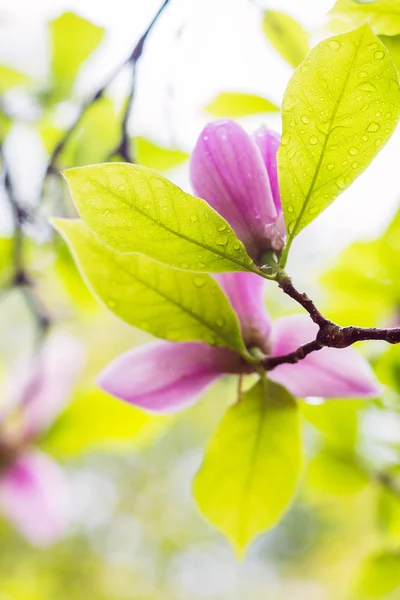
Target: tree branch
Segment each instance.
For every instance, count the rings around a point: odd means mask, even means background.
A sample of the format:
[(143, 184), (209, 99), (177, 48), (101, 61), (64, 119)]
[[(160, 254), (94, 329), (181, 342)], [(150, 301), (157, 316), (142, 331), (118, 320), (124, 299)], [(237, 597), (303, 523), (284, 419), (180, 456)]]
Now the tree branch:
[(30, 311), (34, 318), (38, 328), (39, 340), (44, 336), (51, 324), (51, 319), (44, 307), (40, 303), (33, 291), (33, 283), (24, 265), (23, 256), (24, 225), (31, 217), (28, 212), (20, 203), (17, 199), (11, 178), (7, 160), (2, 149), (0, 151), (3, 168), (3, 181), (4, 187), (9, 203), (13, 220), (14, 227), (13, 248), (13, 274), (8, 288), (19, 288)]
[(144, 46), (147, 38), (163, 12), (171, 0), (165, 0), (153, 18), (151, 22), (134, 47), (130, 55), (117, 67), (106, 81), (87, 101), (83, 103), (79, 112), (75, 120), (65, 133), (54, 149), (49, 160), (46, 175), (55, 172), (56, 161), (71, 137), (78, 127), (89, 108), (98, 100), (103, 97), (106, 90), (127, 65), (132, 67), (131, 85), (126, 107), (121, 126), (121, 141), (116, 150), (126, 161), (133, 162), (133, 158), (131, 155), (127, 125), (134, 98), (136, 87), (136, 70), (137, 64), (143, 53)]
[(305, 294), (298, 291), (294, 286), (291, 280), (287, 275), (283, 273), (278, 280), (279, 287), (306, 310), (313, 321), (317, 324), (319, 329), (315, 339), (300, 347), (296, 350), (285, 355), (274, 357), (267, 357), (261, 363), (265, 370), (271, 370), (282, 364), (295, 364), (310, 354), (325, 347), (330, 348), (342, 349), (361, 341), (379, 340), (392, 344), (396, 344), (400, 343), (400, 328), (380, 328), (342, 327), (332, 322), (323, 316), (317, 308), (312, 300)]

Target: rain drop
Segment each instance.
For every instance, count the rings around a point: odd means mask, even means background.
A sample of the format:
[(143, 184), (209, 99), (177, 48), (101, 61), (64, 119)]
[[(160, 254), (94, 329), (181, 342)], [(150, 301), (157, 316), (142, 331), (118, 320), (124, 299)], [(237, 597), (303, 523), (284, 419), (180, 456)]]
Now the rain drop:
[(380, 125), (376, 122), (372, 122), (368, 125), (367, 130), (369, 132), (376, 132), (380, 129)]
[(216, 235), (215, 242), (216, 244), (221, 246), (225, 246), (228, 240), (228, 235), (226, 234), (221, 234), (217, 236)]
[(312, 136), (311, 138), (310, 136), (309, 142), (311, 145), (315, 145), (318, 144), (318, 138), (316, 136)]
[(195, 286), (199, 288), (204, 286), (205, 284), (205, 279), (201, 277), (194, 277), (193, 281)]
[(309, 117), (307, 115), (303, 115), (301, 118), (301, 120), (304, 124), (308, 124), (310, 121)]
[(375, 52), (374, 53), (374, 58), (377, 60), (381, 60), (383, 59), (385, 55), (384, 51), (380, 50), (379, 50)]
[(346, 187), (346, 183), (344, 179), (341, 179), (336, 182), (337, 187), (341, 190), (345, 190), (347, 186)]
[(290, 136), (288, 134), (284, 133), (281, 140), (281, 145), (284, 146), (289, 144), (290, 140)]
[(350, 147), (349, 152), (349, 153), (351, 156), (355, 156), (359, 153), (358, 148), (357, 148), (353, 146), (354, 147)]
[(240, 244), (238, 243), (236, 243), (233, 245), (233, 249), (237, 251), (238, 250), (240, 249)]
[(219, 327), (223, 327), (225, 324), (225, 319), (221, 317), (219, 318), (217, 318), (216, 323)]
[(294, 211), (294, 207), (291, 205), (290, 204), (287, 208), (288, 213), (293, 213)]
[(338, 51), (341, 46), (340, 42), (336, 40), (332, 40), (328, 42), (329, 48), (334, 51)]
[(197, 221), (198, 219), (197, 215), (196, 214), (192, 214), (191, 216), (190, 214), (190, 221), (193, 223)]
[(218, 231), (222, 232), (226, 230), (227, 228), (225, 224), (221, 224), (218, 228)]
[(363, 82), (359, 84), (358, 83), (357, 89), (358, 89), (365, 92), (375, 92), (376, 90), (376, 88), (374, 84), (371, 83), (373, 82)]
[(327, 169), (330, 171), (333, 170), (334, 166), (334, 163), (330, 163), (327, 165)]
[(309, 209), (309, 213), (310, 215), (314, 215), (318, 213), (320, 209), (318, 205), (315, 205)]

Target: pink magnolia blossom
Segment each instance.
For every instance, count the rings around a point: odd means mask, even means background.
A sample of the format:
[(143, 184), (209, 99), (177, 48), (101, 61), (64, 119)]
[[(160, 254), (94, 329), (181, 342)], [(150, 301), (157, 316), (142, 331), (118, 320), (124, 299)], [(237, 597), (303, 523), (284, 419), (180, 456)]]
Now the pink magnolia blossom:
[[(258, 260), (266, 250), (282, 248), (285, 234), (277, 174), (277, 152), (280, 142), (278, 134), (262, 128), (251, 137), (238, 125), (228, 119), (207, 125), (201, 134), (191, 157), (191, 176), (194, 190), (230, 223), (254, 260)], [(251, 367), (236, 353), (231, 350), (213, 347), (201, 342), (179, 343), (160, 341), (133, 350), (116, 359), (100, 374), (99, 385), (108, 392), (130, 403), (155, 412), (176, 411), (194, 402), (208, 386), (225, 374), (241, 374), (251, 372)], [(279, 356), (294, 351), (301, 345), (315, 339), (317, 327), (308, 316), (295, 315), (271, 321), (264, 304), (264, 279), (250, 273), (228, 273), (215, 277), (227, 295), (238, 317), (246, 346), (259, 348), (266, 356)], [(324, 348), (294, 365), (284, 364), (269, 372), (268, 377), (283, 385), (296, 397), (317, 396), (327, 398), (371, 397), (378, 393), (378, 386), (369, 364), (352, 348), (340, 350)]]
[[(116, 359), (100, 374), (98, 382), (104, 390), (121, 399), (152, 412), (167, 412), (176, 411), (193, 403), (207, 387), (225, 374), (237, 374), (248, 373), (250, 368), (238, 354), (229, 349), (213, 347), (201, 342), (180, 343), (160, 341), (129, 351)], [(258, 347), (268, 356), (279, 356), (293, 351), (303, 344), (315, 339), (317, 327), (307, 315), (294, 315), (280, 318), (272, 322), (263, 301), (264, 280), (253, 273), (229, 273), (216, 276), (218, 281), (228, 296), (240, 322), (243, 338), (248, 347)], [(325, 348), (308, 356), (294, 365), (286, 364), (277, 367), (268, 373), (270, 379), (284, 386), (296, 397), (314, 396), (334, 398), (373, 397), (379, 393), (378, 384), (368, 362), (352, 348), (340, 350)]]
[(54, 542), (63, 532), (67, 524), (67, 508), (68, 488), (63, 471), (54, 461), (44, 454), (33, 448), (34, 441), (49, 428), (64, 406), (69, 397), (82, 365), (82, 349), (77, 340), (65, 335), (53, 335), (47, 339), (29, 370), (23, 374), (19, 381), (13, 380), (13, 397), (0, 416), (0, 511), (29, 542), (37, 546), (46, 546)]
[(259, 264), (264, 251), (272, 249), (278, 251), (284, 246), (285, 228), (280, 198), (277, 171), (277, 152), (280, 141), (279, 135), (265, 128), (260, 129), (250, 136), (236, 123), (230, 120), (220, 120), (207, 125), (200, 135), (191, 157), (190, 168), (191, 180), (195, 193), (206, 201), (222, 216), (228, 221), (254, 261)]

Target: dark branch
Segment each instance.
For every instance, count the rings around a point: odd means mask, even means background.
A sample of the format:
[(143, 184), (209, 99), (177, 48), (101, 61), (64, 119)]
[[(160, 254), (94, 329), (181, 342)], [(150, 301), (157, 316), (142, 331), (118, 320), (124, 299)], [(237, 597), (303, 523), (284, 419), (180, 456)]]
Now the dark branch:
[(3, 181), (4, 187), (8, 200), (12, 215), (14, 228), (13, 245), (13, 272), (8, 289), (16, 288), (20, 290), (33, 317), (37, 325), (39, 338), (40, 339), (44, 336), (51, 324), (51, 320), (45, 309), (41, 304), (35, 295), (33, 289), (33, 283), (25, 267), (23, 255), (24, 227), (25, 223), (31, 220), (31, 216), (27, 210), (23, 207), (17, 198), (15, 192), (12, 182), (7, 160), (3, 150), (0, 150), (3, 169)]
[(323, 346), (316, 340), (299, 347), (296, 351), (282, 356), (270, 357), (267, 358), (262, 361), (262, 366), (268, 371), (273, 369), (282, 364), (295, 364), (306, 357), (310, 353), (320, 350)]
[(47, 174), (54, 172), (56, 161), (71, 137), (78, 127), (89, 108), (98, 100), (103, 97), (106, 90), (126, 66), (130, 65), (132, 69), (131, 83), (130, 90), (121, 126), (121, 141), (115, 152), (121, 154), (122, 157), (129, 162), (133, 161), (131, 154), (127, 127), (130, 114), (134, 99), (136, 86), (136, 70), (137, 64), (142, 55), (145, 43), (148, 37), (164, 10), (171, 0), (165, 0), (153, 18), (151, 22), (134, 47), (128, 58), (123, 61), (112, 73), (106, 81), (87, 101), (83, 103), (79, 112), (75, 120), (55, 147), (50, 157), (47, 169)]
[(392, 344), (396, 344), (400, 343), (400, 328), (378, 328), (342, 327), (332, 322), (324, 317), (317, 308), (311, 299), (307, 295), (296, 290), (290, 278), (284, 273), (279, 280), (279, 285), (283, 291), (304, 308), (308, 313), (313, 321), (318, 325), (319, 329), (315, 339), (304, 345), (292, 352), (285, 355), (274, 357), (267, 357), (261, 363), (265, 370), (271, 370), (282, 364), (294, 364), (305, 358), (308, 355), (325, 347), (330, 348), (342, 349), (361, 341), (370, 341), (374, 340), (383, 341)]

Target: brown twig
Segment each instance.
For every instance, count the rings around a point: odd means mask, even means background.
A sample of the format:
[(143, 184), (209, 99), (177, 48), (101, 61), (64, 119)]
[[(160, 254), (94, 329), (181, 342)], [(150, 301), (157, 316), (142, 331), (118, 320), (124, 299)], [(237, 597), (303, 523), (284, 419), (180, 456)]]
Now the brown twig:
[(38, 334), (39, 340), (45, 335), (51, 323), (50, 317), (35, 295), (33, 288), (33, 283), (25, 267), (23, 257), (24, 226), (27, 221), (31, 220), (31, 216), (18, 200), (12, 182), (7, 160), (3, 150), (0, 151), (3, 169), (3, 181), (4, 187), (8, 200), (12, 215), (14, 228), (13, 247), (13, 273), (9, 285), (7, 289), (16, 288), (20, 290), (30, 311), (34, 318), (38, 328)]
[(286, 274), (282, 274), (278, 281), (280, 288), (306, 310), (312, 319), (318, 326), (318, 332), (314, 340), (285, 355), (274, 357), (267, 357), (261, 363), (265, 370), (271, 370), (282, 364), (295, 364), (310, 354), (325, 347), (330, 348), (343, 349), (361, 341), (379, 340), (392, 344), (396, 344), (400, 343), (400, 328), (378, 328), (342, 327), (332, 322), (323, 316), (317, 308), (312, 300), (305, 294), (298, 291), (294, 286), (291, 280)]
[[(165, 0), (153, 18), (151, 22), (134, 47), (130, 55), (119, 65), (116, 68), (109, 77), (91, 97), (87, 101), (83, 103), (79, 112), (75, 120), (58, 143), (50, 156), (47, 169), (46, 176), (55, 171), (56, 163), (57, 159), (65, 147), (71, 137), (78, 127), (89, 108), (103, 96), (106, 90), (126, 66), (130, 65), (132, 69), (131, 86), (121, 126), (121, 142), (113, 153), (119, 153), (123, 158), (129, 162), (133, 162), (133, 157), (131, 153), (127, 126), (130, 113), (134, 99), (136, 87), (136, 72), (137, 64), (142, 55), (145, 43), (148, 37), (164, 10), (171, 0)], [(43, 187), (41, 193), (42, 196)]]

